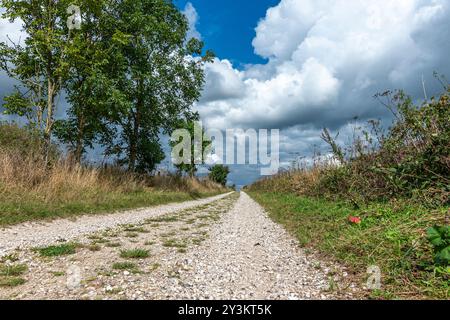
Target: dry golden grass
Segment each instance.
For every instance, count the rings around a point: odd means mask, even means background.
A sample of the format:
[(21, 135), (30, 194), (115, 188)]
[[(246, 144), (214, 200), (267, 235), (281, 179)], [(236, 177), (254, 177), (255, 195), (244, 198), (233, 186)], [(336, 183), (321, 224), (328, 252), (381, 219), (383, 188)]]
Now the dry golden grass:
[(24, 157), (12, 151), (3, 150), (0, 154), (0, 187), (3, 193), (14, 194), (27, 193), (32, 194), (46, 202), (57, 200), (55, 199), (69, 201), (79, 197), (79, 193), (91, 193), (116, 191), (123, 192), (142, 188), (142, 183), (125, 173), (121, 173), (121, 177), (115, 176), (109, 176), (108, 173), (98, 169), (86, 167), (73, 163), (65, 158), (57, 161), (51, 165), (47, 165), (43, 158), (39, 156), (31, 156)]
[(70, 201), (78, 198), (81, 193), (89, 194), (113, 192), (127, 193), (147, 190), (170, 191), (198, 193), (218, 192), (224, 190), (221, 186), (208, 180), (200, 180), (196, 178), (180, 177), (169, 174), (152, 177), (141, 177), (114, 167), (98, 169), (100, 168), (83, 166), (72, 162), (68, 159), (61, 159), (50, 165), (46, 165), (42, 157), (29, 156), (25, 157), (10, 151), (3, 150), (0, 154), (0, 191), (7, 193), (32, 193), (47, 202), (58, 200)]
[(325, 162), (323, 163), (316, 163), (315, 167), (288, 171), (259, 181), (250, 186), (250, 190), (271, 191), (276, 190), (279, 192), (283, 192), (294, 193), (298, 195), (316, 195), (321, 178), (327, 170), (331, 170), (335, 167)]
[(135, 175), (116, 167), (100, 168), (85, 166), (77, 164), (68, 159), (53, 160), (51, 164), (47, 164), (41, 156), (24, 155), (12, 150), (2, 149), (0, 153), (0, 225), (13, 224), (36, 219), (42, 219), (88, 213), (107, 212), (156, 205), (169, 202), (184, 201), (195, 198), (217, 194), (225, 192), (225, 188), (208, 180), (200, 180), (196, 178), (185, 178), (170, 174), (160, 175), (155, 177)]

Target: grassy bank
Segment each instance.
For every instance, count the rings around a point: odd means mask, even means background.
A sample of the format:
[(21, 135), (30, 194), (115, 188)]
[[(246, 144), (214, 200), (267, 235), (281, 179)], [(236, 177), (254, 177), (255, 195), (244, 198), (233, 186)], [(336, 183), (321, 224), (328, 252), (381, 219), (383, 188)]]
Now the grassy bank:
[[(331, 201), (305, 197), (290, 193), (281, 193), (250, 191), (249, 194), (267, 210), (273, 220), (283, 225), (289, 231), (297, 237), (302, 245), (320, 252), (328, 258), (336, 261), (350, 268), (362, 286), (365, 282), (367, 266), (376, 265), (382, 269), (382, 290), (368, 293), (371, 298), (433, 298), (446, 299), (450, 298), (449, 274), (442, 268), (433, 266), (433, 249), (426, 237), (426, 229), (433, 225), (444, 224), (449, 208), (431, 210), (399, 202), (387, 204), (372, 204), (363, 209), (356, 209), (345, 202)], [(349, 223), (349, 216), (361, 217), (361, 224)]]
[(103, 213), (157, 205), (172, 202), (179, 202), (226, 192), (225, 188), (211, 181), (168, 174), (153, 176), (146, 174), (131, 173), (117, 166), (99, 167), (76, 163), (60, 154), (55, 146), (45, 160), (41, 138), (35, 132), (21, 128), (13, 124), (0, 124), (0, 226), (16, 224), (27, 221), (65, 217), (87, 214)]
[(0, 226), (4, 226), (16, 224), (28, 221), (47, 219), (75, 217), (76, 215), (110, 213), (117, 211), (153, 206), (175, 202), (181, 202), (215, 195), (220, 193), (218, 191), (212, 192), (192, 193), (180, 191), (161, 191), (148, 189), (150, 190), (135, 191), (126, 193), (122, 192), (111, 192), (92, 195), (81, 194), (78, 198), (67, 201), (57, 201), (47, 202), (32, 194), (10, 195), (6, 198), (4, 194), (0, 196)]
[(402, 92), (386, 92), (376, 97), (392, 112), (394, 120), (390, 128), (383, 125), (377, 120), (355, 126), (352, 137), (345, 146), (337, 140), (340, 134), (324, 129), (322, 138), (331, 151), (326, 155), (315, 155), (311, 164), (294, 163), (291, 169), (272, 177), (260, 180), (248, 188), (249, 193), (270, 212), (273, 219), (280, 223), (297, 236), (302, 244), (313, 248), (351, 268), (363, 284), (368, 266), (376, 265), (381, 268), (384, 286), (382, 292), (371, 292), (371, 296), (389, 298), (449, 298), (450, 262), (450, 227), (448, 222), (450, 217), (450, 128), (447, 123), (450, 116), (450, 86), (439, 96), (416, 106), (412, 99)]

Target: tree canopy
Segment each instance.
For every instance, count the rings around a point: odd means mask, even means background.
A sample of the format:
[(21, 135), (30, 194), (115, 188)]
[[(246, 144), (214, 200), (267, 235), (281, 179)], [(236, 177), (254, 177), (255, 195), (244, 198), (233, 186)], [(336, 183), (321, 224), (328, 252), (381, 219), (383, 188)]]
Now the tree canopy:
[[(170, 0), (78, 0), (74, 1), (38, 0), (28, 1), (0, 0), (6, 10), (3, 17), (13, 21), (19, 19), (27, 36), (22, 44), (0, 43), (0, 67), (20, 82), (15, 91), (4, 99), (5, 113), (26, 117), (31, 125), (39, 129), (49, 142), (53, 135), (67, 145), (79, 162), (86, 150), (96, 143), (104, 147), (105, 154), (113, 157), (122, 165), (132, 171), (151, 172), (164, 158), (160, 138), (160, 134), (170, 134), (181, 123), (197, 116), (192, 110), (193, 103), (199, 99), (204, 82), (203, 64), (214, 56), (210, 51), (203, 52), (203, 43), (197, 39), (186, 39), (189, 26), (186, 18)], [(67, 8), (73, 4), (79, 6), (82, 19), (80, 29), (69, 30), (67, 23), (69, 15)], [(62, 94), (69, 104), (66, 117), (56, 121), (55, 114)]]
[(229, 167), (222, 165), (215, 165), (209, 169), (210, 173), (209, 176), (210, 180), (211, 180), (224, 186), (226, 186), (229, 173), (230, 173)]

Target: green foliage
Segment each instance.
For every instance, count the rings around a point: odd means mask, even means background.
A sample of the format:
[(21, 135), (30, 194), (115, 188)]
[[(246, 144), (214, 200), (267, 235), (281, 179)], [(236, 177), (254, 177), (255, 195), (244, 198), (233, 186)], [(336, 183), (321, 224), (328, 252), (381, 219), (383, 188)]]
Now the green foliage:
[(76, 251), (76, 245), (74, 244), (64, 244), (62, 245), (45, 247), (43, 248), (38, 248), (37, 251), (41, 256), (47, 257), (51, 257), (69, 255), (74, 254)]
[[(204, 80), (203, 64), (213, 58), (212, 52), (208, 51), (202, 56), (203, 43), (196, 39), (187, 39), (188, 21), (170, 0), (134, 0), (114, 1), (108, 0), (92, 1), (88, 0), (34, 1), (0, 0), (5, 10), (1, 17), (14, 21), (21, 21), (23, 30), (28, 34), (23, 44), (0, 43), (0, 66), (10, 77), (18, 80), (21, 84), (3, 100), (5, 113), (26, 117), (30, 126), (42, 132), (47, 148), (53, 135), (68, 146), (75, 159), (80, 162), (84, 153), (97, 142), (104, 147), (106, 155), (117, 157), (118, 163), (134, 171), (149, 173), (164, 159), (159, 134), (172, 132), (182, 119), (190, 119), (195, 116), (190, 107), (199, 99)], [(69, 30), (67, 26), (67, 9), (72, 3), (81, 7), (83, 18), (80, 30)], [(69, 105), (67, 118), (55, 121), (55, 116), (61, 91), (66, 92)]]
[[(394, 204), (373, 203), (364, 208), (357, 209), (343, 201), (329, 201), (322, 199), (300, 196), (275, 190), (271, 190), (267, 192), (251, 191), (250, 195), (264, 207), (274, 221), (279, 223), (298, 238), (301, 245), (318, 251), (347, 267), (350, 272), (357, 276), (353, 280), (363, 284), (366, 280), (367, 266), (376, 265), (381, 268), (383, 282), (382, 291), (392, 298), (435, 298), (448, 299), (450, 295), (448, 284), (448, 275), (443, 272), (435, 272), (435, 268), (430, 268), (434, 252), (428, 241), (423, 234), (431, 223), (445, 223), (445, 214), (449, 208), (430, 210), (422, 206), (413, 206), (406, 201)], [(361, 217), (362, 222), (357, 226), (348, 223), (349, 216)]]
[(114, 80), (115, 75), (122, 71), (114, 69), (116, 54), (111, 49), (107, 34), (113, 32), (114, 26), (107, 24), (111, 1), (106, 0), (90, 1), (82, 4), (83, 22), (80, 30), (73, 30), (71, 34), (71, 46), (67, 53), (67, 62), (70, 66), (65, 85), (65, 90), (67, 94), (67, 100), (70, 104), (66, 119), (55, 121), (54, 135), (61, 141), (66, 144), (76, 160), (80, 162), (87, 148), (92, 148), (95, 142), (100, 142), (100, 136), (108, 134), (107, 122), (112, 120), (110, 116), (112, 111), (124, 103), (124, 97), (119, 91)]
[(132, 259), (142, 259), (147, 258), (151, 255), (150, 254), (148, 250), (140, 249), (132, 249), (128, 250), (123, 250), (120, 252), (120, 256), (121, 258)]
[(227, 166), (221, 165), (215, 165), (209, 169), (210, 173), (209, 176), (210, 180), (211, 180), (224, 186), (226, 186), (227, 182), (227, 178), (230, 172), (229, 168)]
[(434, 250), (434, 258), (437, 265), (446, 267), (450, 266), (450, 226), (435, 226), (428, 229), (427, 232), (427, 238), (433, 246)]
[(67, 53), (70, 49), (69, 32), (66, 21), (68, 16), (67, 9), (73, 0), (49, 1), (30, 1), (2, 0), (1, 5), (5, 8), (2, 17), (12, 22), (21, 20), (22, 30), (28, 34), (23, 44), (7, 42), (0, 43), (0, 66), (10, 77), (15, 79), (20, 83), (11, 95), (5, 97), (5, 102), (4, 106), (6, 114), (16, 114), (27, 118), (30, 125), (43, 131), (46, 142), (49, 144), (53, 128), (55, 115), (57, 107), (57, 97), (63, 89), (63, 84), (68, 75), (69, 67)]
[[(204, 157), (206, 152), (207, 148), (211, 146), (211, 141), (205, 135), (205, 130), (199, 126), (196, 121), (198, 116), (194, 116), (192, 120), (186, 121), (182, 120), (177, 127), (177, 130), (185, 130), (189, 133), (190, 139), (188, 144), (190, 147), (190, 155), (185, 155), (183, 149), (177, 156), (184, 159), (185, 156), (190, 158), (190, 162), (177, 164), (174, 166), (178, 169), (179, 173), (186, 172), (189, 176), (193, 177), (197, 171), (197, 165), (204, 164), (206, 160)], [(199, 142), (196, 141), (196, 130), (198, 135), (202, 134), (201, 135), (202, 142), (200, 153), (198, 154), (196, 152), (195, 144)], [(183, 137), (180, 137), (177, 141), (171, 140), (170, 143), (171, 148), (173, 148), (182, 142)]]
[(185, 59), (191, 54), (200, 55), (203, 44), (195, 39), (185, 42), (188, 26), (186, 18), (174, 5), (171, 1), (159, 0), (144, 0), (140, 1), (129, 0), (112, 3), (109, 8), (114, 14), (105, 15), (104, 38), (111, 48), (113, 63), (109, 63), (104, 72), (114, 81), (116, 90), (115, 101), (108, 117), (108, 131), (102, 134), (101, 142), (107, 146), (107, 154), (115, 155), (133, 171), (151, 171), (163, 158), (158, 137), (161, 132), (169, 133), (176, 129), (181, 119), (190, 119), (193, 115), (191, 108), (192, 104), (199, 99), (204, 80), (203, 63), (211, 58), (209, 52), (201, 59)]
[(324, 130), (322, 137), (330, 146), (334, 156), (333, 161), (327, 162), (317, 161), (314, 167), (296, 170), (256, 183), (254, 189), (294, 191), (302, 195), (325, 197), (329, 199), (345, 199), (357, 207), (375, 201), (389, 201), (393, 199), (406, 198), (435, 207), (450, 204), (450, 127), (448, 123), (450, 116), (450, 88), (438, 98), (429, 100), (418, 106), (414, 105), (411, 98), (400, 91), (395, 93), (387, 92), (377, 97), (393, 112), (395, 120), (391, 128), (384, 130), (379, 121), (369, 121), (368, 126), (355, 127), (354, 140), (351, 145), (344, 147), (338, 145), (328, 130)]

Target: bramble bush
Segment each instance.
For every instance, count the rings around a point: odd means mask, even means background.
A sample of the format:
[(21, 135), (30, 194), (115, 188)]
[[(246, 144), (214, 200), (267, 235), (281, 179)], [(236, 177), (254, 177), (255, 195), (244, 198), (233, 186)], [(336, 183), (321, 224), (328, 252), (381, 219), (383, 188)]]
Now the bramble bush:
[(313, 168), (301, 168), (282, 173), (275, 177), (259, 181), (251, 187), (256, 190), (274, 190), (295, 192), (301, 195), (325, 197), (331, 199), (345, 199), (358, 206), (374, 201), (389, 201), (393, 199), (406, 198), (416, 200), (420, 203), (435, 207), (449, 204), (450, 184), (450, 86), (438, 99), (433, 98), (419, 106), (414, 105), (413, 100), (402, 91), (384, 93), (375, 96), (392, 111), (395, 120), (392, 126), (385, 131), (379, 121), (369, 121), (369, 125), (361, 130), (361, 134), (357, 135), (352, 145), (346, 148), (338, 145), (326, 128), (321, 137), (332, 147), (333, 159), (326, 161), (316, 161)]

